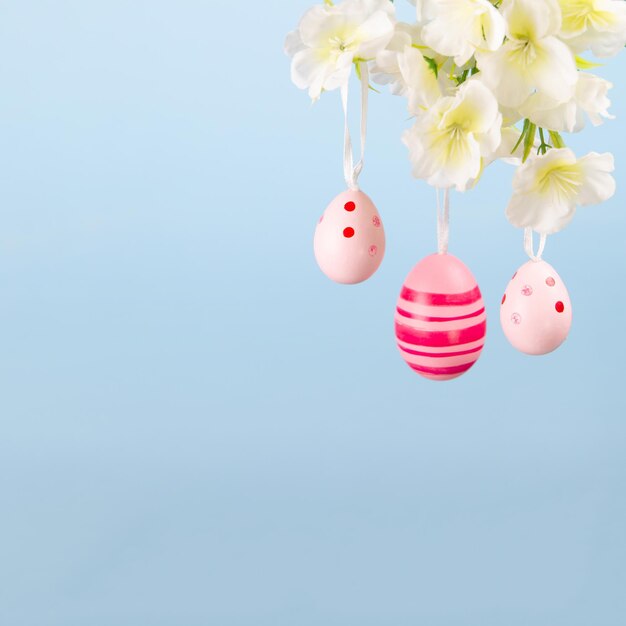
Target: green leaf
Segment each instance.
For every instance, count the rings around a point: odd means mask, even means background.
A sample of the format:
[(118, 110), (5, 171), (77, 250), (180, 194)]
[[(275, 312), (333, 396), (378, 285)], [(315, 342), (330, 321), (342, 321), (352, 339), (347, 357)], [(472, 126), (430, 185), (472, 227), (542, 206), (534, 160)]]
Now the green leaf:
[(439, 69), (435, 59), (428, 57), (425, 56), (423, 57), (430, 69), (434, 74), (437, 79), (438, 75)]
[(566, 145), (564, 141), (559, 133), (555, 131), (549, 131), (549, 134), (552, 142), (555, 148), (566, 148)]
[(457, 83), (457, 87), (464, 83), (467, 79), (470, 71), (469, 69), (465, 69), (460, 76), (455, 76), (454, 78)]
[(533, 123), (529, 122), (528, 128), (524, 140), (524, 150), (523, 155), (522, 162), (526, 162), (532, 151), (535, 141), (536, 134), (537, 130), (537, 126)]

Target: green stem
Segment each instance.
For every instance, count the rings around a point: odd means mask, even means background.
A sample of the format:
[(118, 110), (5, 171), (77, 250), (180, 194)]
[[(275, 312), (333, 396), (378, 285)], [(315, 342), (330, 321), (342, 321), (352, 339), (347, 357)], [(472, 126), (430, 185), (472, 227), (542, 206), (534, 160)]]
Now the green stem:
[(552, 148), (552, 146), (546, 142), (543, 128), (539, 128), (540, 141), (541, 141), (540, 145), (538, 149), (537, 154), (545, 155), (548, 150)]
[(516, 151), (524, 140), (525, 136), (526, 136), (530, 122), (528, 119), (525, 119), (523, 128), (519, 138), (512, 150), (511, 154), (515, 153)]

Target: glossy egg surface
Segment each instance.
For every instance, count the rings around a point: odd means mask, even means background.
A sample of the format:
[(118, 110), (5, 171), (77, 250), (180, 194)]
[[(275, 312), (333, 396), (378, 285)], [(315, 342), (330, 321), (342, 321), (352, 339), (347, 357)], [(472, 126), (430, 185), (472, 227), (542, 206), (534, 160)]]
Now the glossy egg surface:
[(433, 380), (449, 380), (457, 377), (468, 371), (478, 359), (484, 346), (486, 334), (486, 312), (481, 292), (470, 270), (457, 258), (448, 254), (433, 254), (419, 262), (407, 277), (398, 300), (395, 317), (395, 330), (398, 346), (404, 360), (416, 373)]
[(317, 226), (314, 239), (314, 251), (316, 260), (323, 273), (334, 282), (345, 284), (355, 284), (365, 281), (375, 273), (382, 261), (385, 251), (385, 235), (383, 225), (379, 214), (371, 199), (361, 191), (347, 190), (339, 195), (328, 205)]
[(502, 300), (500, 318), (504, 334), (512, 345), (521, 352), (532, 355), (545, 355), (557, 349), (566, 339), (570, 331), (572, 320), (572, 307), (568, 292), (561, 278), (551, 265), (542, 260), (528, 262), (519, 269), (510, 281)]

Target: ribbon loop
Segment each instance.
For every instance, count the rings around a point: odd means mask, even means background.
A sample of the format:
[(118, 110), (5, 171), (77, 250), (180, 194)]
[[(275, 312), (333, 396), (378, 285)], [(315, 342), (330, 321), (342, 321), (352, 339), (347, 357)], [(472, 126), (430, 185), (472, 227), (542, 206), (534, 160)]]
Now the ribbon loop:
[(534, 233), (532, 228), (525, 228), (524, 235), (524, 249), (529, 258), (535, 262), (538, 262), (542, 260), (542, 256), (545, 250), (547, 235), (542, 233), (540, 237), (539, 247), (537, 253), (534, 252)]
[(436, 188), (437, 210), (437, 227), (438, 249), (438, 253), (442, 255), (447, 254), (449, 245), (449, 232), (450, 210), (450, 203), (449, 196), (450, 192), (449, 188), (444, 188), (444, 194), (443, 207), (441, 206), (440, 193), (440, 188)]
[(363, 169), (367, 130), (367, 121), (369, 86), (369, 71), (367, 62), (359, 63), (361, 87), (361, 113), (360, 132), (361, 154), (360, 161), (354, 165), (353, 146), (349, 126), (348, 106), (349, 94), (349, 87), (348, 80), (341, 88), (341, 96), (344, 113), (344, 153), (343, 160), (344, 178), (349, 189), (359, 191), (358, 179)]

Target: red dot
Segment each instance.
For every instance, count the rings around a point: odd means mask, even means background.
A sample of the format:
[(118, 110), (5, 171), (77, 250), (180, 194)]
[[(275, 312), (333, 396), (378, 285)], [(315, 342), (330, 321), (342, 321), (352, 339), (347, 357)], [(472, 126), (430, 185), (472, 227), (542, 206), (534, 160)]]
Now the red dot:
[(356, 206), (354, 202), (350, 201), (351, 202), (347, 202), (344, 207), (346, 211), (351, 212), (355, 210)]
[(558, 301), (555, 306), (556, 311), (559, 313), (563, 313), (565, 308), (564, 303), (560, 301)]
[(506, 294), (504, 294), (502, 300), (502, 302), (500, 303), (504, 304), (506, 300)]
[(348, 238), (352, 238), (354, 236), (355, 232), (353, 228), (352, 227), (348, 227), (344, 229), (343, 233), (344, 237)]

